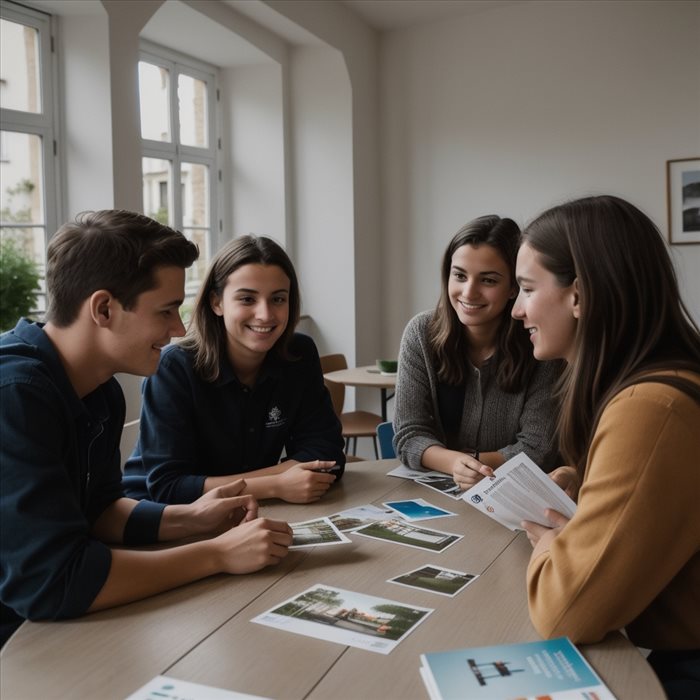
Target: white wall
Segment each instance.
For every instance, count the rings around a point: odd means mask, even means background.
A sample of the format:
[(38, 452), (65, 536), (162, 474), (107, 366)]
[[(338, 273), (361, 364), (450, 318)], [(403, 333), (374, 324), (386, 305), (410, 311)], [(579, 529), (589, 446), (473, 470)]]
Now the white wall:
[(224, 221), (230, 222), (230, 231), (224, 231), (224, 238), (249, 233), (270, 236), (286, 246), (287, 241), (285, 195), (285, 169), (282, 74), (280, 65), (236, 66), (221, 71), (222, 98), (225, 102), (223, 135), (225, 146), (223, 205), (225, 209)]
[[(349, 278), (344, 276), (342, 289), (336, 274), (336, 258), (344, 254), (345, 248), (333, 254), (333, 263), (326, 258), (323, 268), (314, 263), (320, 256), (303, 252), (310, 249), (306, 231), (302, 227), (295, 231), (295, 243), (301, 245), (298, 263), (315, 276), (322, 276), (323, 284), (314, 279), (315, 288), (322, 288), (325, 295), (331, 294), (338, 305), (336, 309), (325, 299), (322, 303), (330, 312), (313, 319), (332, 341), (332, 351), (345, 353), (349, 363), (363, 364), (373, 362), (379, 355), (383, 309), (380, 296), (381, 282), (384, 273), (381, 257), (381, 244), (379, 174), (379, 147), (378, 34), (342, 3), (310, 0), (265, 0), (265, 4), (338, 51), (345, 66), (342, 82), (349, 83), (349, 102), (342, 118), (350, 121), (350, 158), (345, 163), (349, 169), (345, 184), (352, 189), (345, 192), (352, 197), (352, 229), (347, 231), (351, 239), (352, 255), (340, 259), (338, 264), (348, 270)], [(366, 391), (359, 397), (363, 407), (372, 408), (378, 392)], [(339, 212), (326, 221), (326, 228), (334, 229), (348, 221), (340, 221)], [(304, 145), (292, 139), (295, 158), (299, 158)], [(292, 81), (289, 93), (296, 98), (296, 87)], [(345, 298), (352, 297), (352, 307), (345, 307)], [(335, 155), (329, 149), (326, 160), (330, 162)], [(291, 177), (292, 189), (299, 184)], [(326, 210), (322, 201), (316, 201), (317, 205)], [(353, 403), (350, 395), (346, 407)]]
[[(462, 224), (479, 214), (496, 213), (524, 223), (549, 206), (569, 198), (596, 193), (612, 193), (633, 201), (666, 232), (665, 160), (699, 155), (700, 147), (700, 2), (635, 2), (626, 0), (602, 2), (538, 2), (517, 4), (457, 19), (385, 34), (382, 41), (382, 144), (384, 240), (385, 352), (396, 351), (404, 324), (416, 311), (435, 306), (439, 287), (439, 260), (447, 242)], [(685, 246), (673, 248), (685, 299), (700, 320), (700, 246)]]
[(73, 15), (60, 18), (60, 34), (59, 66), (62, 136), (59, 140), (62, 169), (62, 187), (64, 219), (69, 220), (81, 211), (110, 208), (114, 206), (114, 193), (112, 153), (112, 127), (109, 73), (108, 25), (106, 13), (87, 16)]
[(351, 366), (355, 361), (355, 282), (351, 94), (347, 71), (341, 55), (331, 48), (299, 48), (292, 52), (290, 79), (292, 140), (293, 144), (293, 182), (295, 206), (295, 222), (294, 259), (302, 290), (303, 312), (311, 316), (312, 324), (310, 330), (318, 345), (320, 353), (343, 352)]

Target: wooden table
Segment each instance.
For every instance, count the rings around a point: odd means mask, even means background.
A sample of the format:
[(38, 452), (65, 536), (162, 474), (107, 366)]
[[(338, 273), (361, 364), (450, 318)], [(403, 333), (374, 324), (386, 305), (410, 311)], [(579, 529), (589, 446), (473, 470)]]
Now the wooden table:
[(395, 388), (396, 382), (396, 374), (382, 374), (375, 365), (368, 365), (325, 373), (324, 377), (331, 381), (354, 387), (370, 387), (379, 388), (381, 393), (381, 414), (384, 421), (387, 421), (387, 405), (389, 400), (393, 397), (393, 393), (389, 394), (388, 390)]
[[(246, 576), (216, 576), (140, 602), (69, 621), (24, 624), (4, 648), (0, 658), (0, 696), (3, 700), (65, 698), (124, 698), (159, 674), (275, 699), (344, 700), (426, 699), (428, 695), (419, 675), (420, 653), (539, 639), (526, 613), (525, 570), (531, 549), (523, 534), (516, 535), (470, 507), (412, 482), (385, 476), (396, 460), (350, 464), (343, 479), (321, 502), (305, 506), (277, 503), (263, 506), (263, 514), (293, 522), (331, 514), (348, 507), (400, 498), (421, 497), (460, 515), (425, 522), (426, 526), (466, 536), (440, 555), (351, 535), (352, 544), (292, 551), (279, 566)], [(319, 582), (429, 608), (435, 611), (387, 656), (258, 625), (249, 620)], [(618, 633), (599, 644), (582, 647), (582, 651), (619, 700), (661, 700), (666, 696), (639, 651)], [(397, 586), (385, 580), (429, 563), (481, 575), (454, 598)]]

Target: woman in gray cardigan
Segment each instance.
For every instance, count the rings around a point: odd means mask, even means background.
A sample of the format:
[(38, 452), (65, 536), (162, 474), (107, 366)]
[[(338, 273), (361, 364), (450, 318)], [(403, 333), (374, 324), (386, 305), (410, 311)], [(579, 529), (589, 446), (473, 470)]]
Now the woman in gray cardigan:
[(441, 295), (435, 311), (419, 313), (408, 323), (401, 342), (395, 402), (394, 445), (401, 462), (412, 468), (424, 467), (452, 475), (459, 488), (468, 488), (522, 450), (547, 472), (553, 468), (557, 459), (555, 428), (556, 419), (555, 384), (560, 372), (560, 363), (534, 361), (527, 331), (510, 317), (518, 288), (514, 277), (520, 230), (513, 220), (492, 216), (482, 216), (466, 224), (453, 238), (443, 256)]

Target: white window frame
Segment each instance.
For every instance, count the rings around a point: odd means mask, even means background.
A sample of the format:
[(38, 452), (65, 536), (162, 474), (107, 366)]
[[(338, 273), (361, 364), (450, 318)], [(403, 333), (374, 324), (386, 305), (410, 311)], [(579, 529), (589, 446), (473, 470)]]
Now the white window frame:
[[(0, 107), (0, 126), (3, 131), (16, 132), (40, 136), (42, 141), (43, 175), (43, 198), (44, 224), (22, 224), (21, 228), (44, 228), (44, 259), (41, 264), (42, 271), (45, 265), (45, 254), (49, 239), (57, 229), (59, 218), (58, 203), (60, 199), (58, 189), (59, 180), (57, 176), (58, 163), (56, 134), (58, 129), (58, 113), (56, 100), (57, 70), (55, 57), (54, 18), (49, 14), (8, 1), (0, 3), (0, 18), (32, 27), (38, 30), (39, 42), (41, 113), (32, 113)], [(1, 228), (16, 228), (16, 225), (6, 224)]]
[[(218, 249), (223, 226), (220, 207), (222, 180), (220, 160), (221, 148), (219, 98), (219, 72), (216, 67), (170, 49), (142, 40), (139, 60), (167, 69), (169, 73), (169, 113), (171, 141), (167, 142), (141, 138), (141, 158), (152, 158), (170, 161), (172, 165), (169, 209), (172, 213), (171, 226), (182, 231), (183, 225), (182, 194), (180, 183), (181, 164), (185, 162), (206, 165), (209, 169), (209, 250), (212, 255)], [(180, 144), (178, 104), (177, 99), (178, 77), (182, 74), (207, 83), (207, 99), (208, 147), (197, 147)]]

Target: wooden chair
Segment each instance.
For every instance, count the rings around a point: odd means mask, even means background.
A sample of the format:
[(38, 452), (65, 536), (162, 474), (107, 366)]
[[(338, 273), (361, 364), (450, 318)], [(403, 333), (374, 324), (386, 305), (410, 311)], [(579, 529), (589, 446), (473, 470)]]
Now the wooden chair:
[[(334, 409), (342, 425), (342, 434), (346, 442), (346, 452), (348, 456), (348, 461), (356, 461), (357, 437), (372, 437), (375, 457), (379, 458), (376, 436), (376, 426), (384, 420), (380, 415), (366, 411), (359, 411), (343, 412), (345, 397), (345, 386), (341, 383), (330, 381), (324, 378), (324, 382), (330, 393)], [(320, 357), (322, 372), (326, 373), (338, 370), (347, 369), (347, 362), (344, 354), (331, 354)]]

